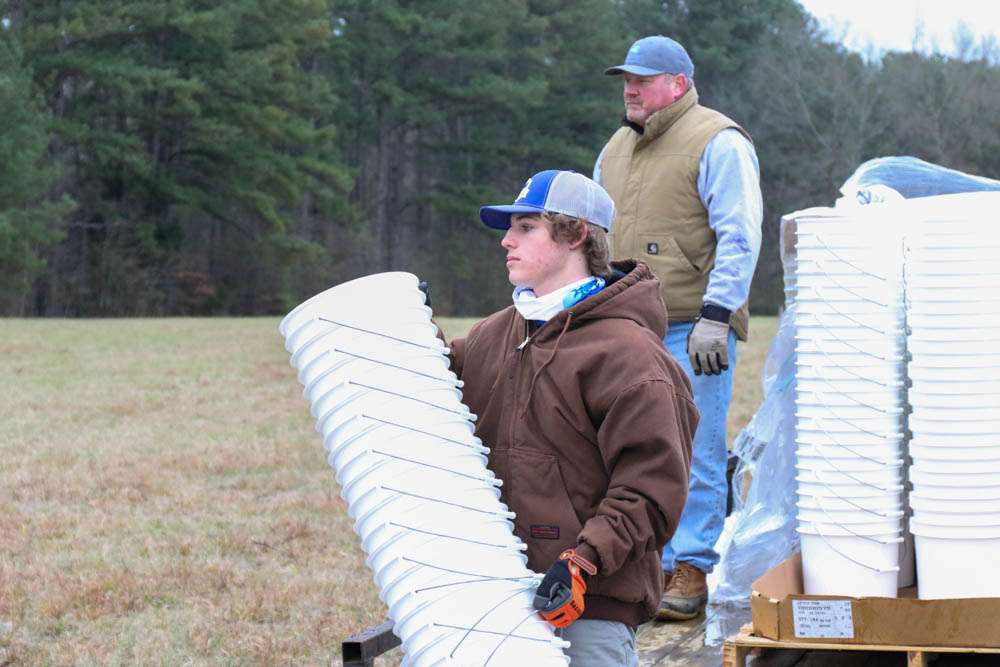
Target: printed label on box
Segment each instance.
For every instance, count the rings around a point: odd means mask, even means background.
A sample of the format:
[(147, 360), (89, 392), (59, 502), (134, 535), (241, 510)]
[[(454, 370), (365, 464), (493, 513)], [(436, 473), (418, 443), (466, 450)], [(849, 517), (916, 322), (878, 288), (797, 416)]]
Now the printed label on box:
[(854, 638), (854, 633), (851, 600), (802, 600), (796, 599), (792, 601), (793, 607), (794, 635), (798, 638)]

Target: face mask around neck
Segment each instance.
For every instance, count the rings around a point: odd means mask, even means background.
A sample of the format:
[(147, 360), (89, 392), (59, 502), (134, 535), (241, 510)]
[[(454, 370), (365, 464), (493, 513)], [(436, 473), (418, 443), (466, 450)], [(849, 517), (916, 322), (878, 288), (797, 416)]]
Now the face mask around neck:
[(523, 287), (516, 288), (512, 295), (514, 306), (525, 320), (547, 321), (563, 310), (569, 308), (602, 289), (605, 285), (604, 279), (591, 276), (574, 282), (541, 297), (535, 296), (531, 288)]

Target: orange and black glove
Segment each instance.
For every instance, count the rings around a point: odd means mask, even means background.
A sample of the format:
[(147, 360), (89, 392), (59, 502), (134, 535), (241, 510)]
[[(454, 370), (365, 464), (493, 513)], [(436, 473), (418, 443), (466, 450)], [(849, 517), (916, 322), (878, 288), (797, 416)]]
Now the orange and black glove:
[(579, 618), (584, 610), (584, 596), (589, 578), (597, 573), (597, 566), (576, 553), (572, 548), (561, 553), (559, 557), (549, 569), (536, 591), (533, 601), (533, 605), (543, 618), (556, 628), (564, 628)]

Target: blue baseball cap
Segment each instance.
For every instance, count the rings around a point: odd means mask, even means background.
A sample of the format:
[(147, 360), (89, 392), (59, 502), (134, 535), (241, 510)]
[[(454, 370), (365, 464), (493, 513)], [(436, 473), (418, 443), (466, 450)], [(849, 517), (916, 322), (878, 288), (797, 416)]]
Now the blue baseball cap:
[(605, 75), (619, 75), (626, 72), (642, 76), (652, 76), (665, 73), (674, 74), (685, 74), (688, 79), (693, 79), (694, 66), (688, 54), (682, 45), (670, 38), (660, 35), (643, 38), (633, 43), (628, 52), (624, 64), (605, 69)]
[(512, 205), (488, 205), (480, 208), (480, 217), (483, 223), (492, 228), (504, 230), (510, 228), (512, 214), (525, 214), (560, 213), (595, 224), (609, 231), (614, 215), (614, 205), (610, 196), (600, 185), (583, 175), (572, 171), (548, 170), (537, 173), (529, 178)]

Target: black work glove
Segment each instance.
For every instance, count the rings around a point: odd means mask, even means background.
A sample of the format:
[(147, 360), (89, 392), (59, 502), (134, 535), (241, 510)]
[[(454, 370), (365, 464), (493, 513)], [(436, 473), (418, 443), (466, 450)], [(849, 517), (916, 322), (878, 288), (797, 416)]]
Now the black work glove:
[(425, 297), (425, 303), (428, 307), (432, 307), (431, 300), (429, 293), (429, 287), (427, 281), (420, 281), (418, 284), (418, 289), (424, 293)]
[(563, 552), (549, 569), (536, 591), (533, 601), (533, 606), (543, 618), (556, 628), (566, 627), (579, 618), (584, 610), (584, 597), (590, 576), (598, 571), (596, 566), (580, 556), (572, 548)]

